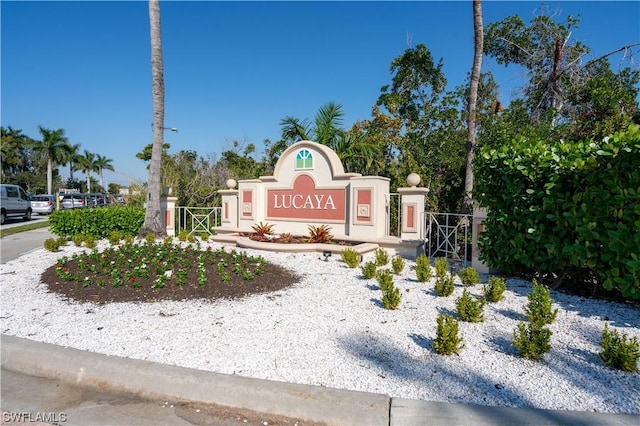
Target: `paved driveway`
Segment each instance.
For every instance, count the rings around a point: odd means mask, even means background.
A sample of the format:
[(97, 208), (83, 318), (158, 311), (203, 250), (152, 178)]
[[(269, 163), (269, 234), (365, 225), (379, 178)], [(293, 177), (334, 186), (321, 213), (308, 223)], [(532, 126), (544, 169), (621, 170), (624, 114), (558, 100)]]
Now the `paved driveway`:
[(49, 228), (45, 227), (29, 231), (21, 232), (4, 237), (0, 239), (0, 263), (4, 263), (16, 259), (21, 255), (36, 249), (43, 247), (44, 241), (49, 238), (55, 238), (54, 234), (50, 234)]

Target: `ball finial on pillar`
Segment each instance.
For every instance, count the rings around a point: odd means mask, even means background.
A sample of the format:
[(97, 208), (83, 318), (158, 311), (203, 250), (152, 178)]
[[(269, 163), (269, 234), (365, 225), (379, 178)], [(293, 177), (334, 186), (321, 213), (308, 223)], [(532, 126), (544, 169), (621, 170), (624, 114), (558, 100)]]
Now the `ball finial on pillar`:
[(407, 183), (410, 187), (415, 187), (419, 184), (421, 180), (420, 176), (416, 173), (412, 173), (408, 175), (406, 179)]
[(237, 183), (236, 182), (234, 179), (228, 179), (226, 182), (227, 188), (229, 189), (233, 189), (235, 188)]

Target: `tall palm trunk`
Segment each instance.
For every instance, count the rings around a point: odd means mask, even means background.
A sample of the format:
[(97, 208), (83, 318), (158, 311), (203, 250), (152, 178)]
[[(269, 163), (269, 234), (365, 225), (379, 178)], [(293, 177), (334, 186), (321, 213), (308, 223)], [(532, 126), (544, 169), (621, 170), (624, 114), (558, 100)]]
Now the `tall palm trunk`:
[(52, 168), (53, 170), (52, 162), (51, 158), (48, 158), (47, 163), (47, 194), (52, 194)]
[(160, 20), (160, 11), (159, 0), (149, 0), (150, 37), (151, 43), (152, 93), (153, 97), (153, 139), (151, 160), (149, 169), (147, 203), (145, 218), (143, 226), (140, 231), (140, 236), (144, 236), (148, 233), (152, 233), (158, 237), (166, 236), (166, 231), (162, 222), (160, 207), (161, 163), (163, 140), (164, 114), (164, 89), (163, 66)]
[(476, 109), (478, 93), (478, 88), (482, 63), (483, 45), (482, 0), (473, 0), (474, 38), (474, 57), (470, 83), (469, 97), (468, 126), (466, 165), (466, 171), (464, 188), (463, 211), (470, 213), (472, 209), (474, 177), (473, 163), (475, 150), (476, 140), (475, 136), (476, 128)]

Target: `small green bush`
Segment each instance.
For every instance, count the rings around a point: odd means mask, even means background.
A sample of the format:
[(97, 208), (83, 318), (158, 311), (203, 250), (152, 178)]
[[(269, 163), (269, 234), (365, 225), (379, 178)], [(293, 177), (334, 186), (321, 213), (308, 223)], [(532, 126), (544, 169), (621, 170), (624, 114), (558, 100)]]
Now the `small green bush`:
[(489, 279), (487, 284), (483, 286), (483, 291), (484, 297), (487, 302), (494, 303), (500, 301), (504, 296), (503, 294), (506, 289), (505, 279), (491, 276)]
[(458, 322), (452, 317), (448, 315), (440, 314), (437, 318), (437, 328), (436, 337), (433, 343), (434, 350), (441, 355), (450, 355), (454, 353), (458, 353), (464, 346), (462, 339), (458, 334), (459, 330)]
[(429, 258), (425, 254), (420, 254), (416, 259), (416, 277), (419, 282), (424, 282), (428, 281), (431, 277), (432, 273), (432, 269)]
[(552, 310), (553, 301), (546, 286), (540, 284), (539, 285), (535, 279), (532, 282), (533, 286), (533, 290), (527, 297), (529, 301), (525, 308), (525, 312), (528, 316), (529, 322), (542, 326), (553, 323), (559, 310)]
[(400, 291), (392, 282), (391, 284), (383, 293), (382, 301), (385, 309), (389, 310), (393, 310), (397, 309), (399, 305), (401, 300), (401, 296)]
[(449, 268), (449, 263), (446, 257), (440, 257), (435, 259), (434, 264), (435, 264), (436, 276), (438, 278), (444, 278), (447, 274), (447, 272)]
[(126, 206), (111, 206), (109, 207), (90, 209), (75, 209), (54, 211), (49, 217), (50, 228), (52, 233), (59, 236), (74, 235), (91, 235), (97, 239), (107, 238), (113, 230), (117, 230), (123, 233), (128, 234), (137, 235), (144, 222), (145, 209)]
[(171, 236), (166, 236), (163, 241), (164, 245), (167, 245), (172, 244), (173, 240), (173, 237)]
[(190, 236), (189, 231), (182, 229), (178, 234), (178, 240), (182, 242), (186, 242), (187, 241), (189, 236)]
[(361, 268), (362, 273), (365, 279), (371, 279), (375, 277), (376, 276), (377, 268), (375, 261), (369, 261), (364, 264)]
[(484, 301), (481, 299), (476, 299), (471, 296), (469, 292), (465, 289), (462, 296), (456, 300), (456, 304), (458, 317), (465, 322), (483, 322), (484, 320), (483, 312), (484, 306)]
[(394, 273), (394, 274), (399, 275), (404, 269), (405, 265), (405, 261), (402, 257), (398, 255), (399, 256), (394, 256), (391, 261), (392, 269)]
[(472, 267), (465, 267), (460, 270), (458, 274), (460, 278), (463, 285), (466, 286), (471, 286), (480, 282), (479, 273)]
[(122, 234), (123, 233), (118, 230), (112, 230), (110, 234), (109, 235), (108, 240), (111, 245), (115, 245), (119, 244), (122, 239)]
[(155, 243), (155, 236), (152, 232), (148, 232), (145, 236), (145, 239), (146, 243), (150, 245)]
[(341, 258), (349, 268), (356, 268), (360, 262), (360, 256), (353, 248), (347, 248), (341, 251)]
[(454, 290), (454, 282), (453, 277), (449, 276), (443, 277), (437, 277), (435, 285), (435, 290), (438, 296), (442, 297), (446, 297), (452, 294)]
[(383, 248), (381, 247), (375, 250), (375, 261), (377, 266), (383, 266), (389, 263), (390, 258), (388, 252)]
[(72, 242), (73, 242), (75, 246), (80, 247), (84, 241), (84, 235), (80, 234), (77, 234), (72, 237)]
[(626, 334), (620, 335), (617, 330), (610, 331), (606, 323), (602, 334), (601, 343), (603, 351), (599, 353), (599, 357), (610, 367), (627, 372), (634, 372), (637, 368), (637, 364), (640, 357), (640, 344), (638, 340), (635, 336), (629, 340)]
[(391, 273), (388, 269), (382, 269), (377, 271), (376, 276), (377, 281), (382, 291), (385, 292), (389, 290), (389, 289), (393, 287), (393, 277)]
[(551, 350), (550, 340), (552, 333), (549, 329), (537, 324), (529, 322), (527, 323), (520, 321), (514, 333), (513, 343), (524, 358), (529, 359), (540, 359), (543, 355)]
[(97, 245), (95, 238), (94, 239), (93, 235), (86, 235), (83, 237), (85, 246), (90, 249), (94, 249)]
[(56, 239), (59, 247), (62, 247), (67, 245), (67, 238), (62, 236), (61, 236)]
[(132, 245), (134, 241), (134, 239), (133, 235), (129, 234), (126, 234), (124, 238), (125, 244), (130, 245)]
[(60, 245), (57, 239), (49, 238), (44, 241), (44, 248), (49, 251), (53, 252), (57, 252), (59, 249)]

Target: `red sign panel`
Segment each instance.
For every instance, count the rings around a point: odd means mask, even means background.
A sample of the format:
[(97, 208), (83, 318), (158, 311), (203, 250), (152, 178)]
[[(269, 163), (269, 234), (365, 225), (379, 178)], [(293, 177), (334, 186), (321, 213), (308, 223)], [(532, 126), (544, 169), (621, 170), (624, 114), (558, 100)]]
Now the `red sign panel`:
[(292, 189), (267, 189), (267, 217), (274, 219), (298, 219), (303, 220), (345, 222), (345, 189), (317, 189), (313, 180), (310, 176), (302, 174), (295, 178)]

